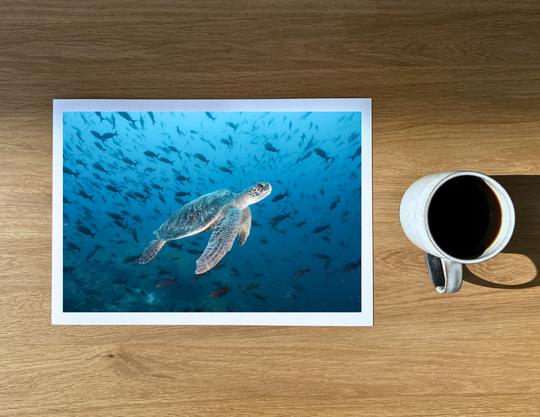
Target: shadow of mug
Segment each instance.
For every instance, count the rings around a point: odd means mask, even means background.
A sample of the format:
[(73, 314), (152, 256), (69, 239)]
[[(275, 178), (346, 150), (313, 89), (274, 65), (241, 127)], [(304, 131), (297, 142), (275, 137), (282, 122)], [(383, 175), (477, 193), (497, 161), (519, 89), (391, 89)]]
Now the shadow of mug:
[(511, 240), (501, 253), (518, 254), (524, 255), (532, 261), (536, 268), (536, 276), (528, 282), (512, 285), (487, 281), (473, 273), (466, 264), (463, 270), (463, 280), (471, 284), (492, 288), (507, 289), (521, 289), (540, 286), (540, 241), (540, 176), (526, 175), (512, 175), (510, 176), (490, 176), (496, 181), (507, 191), (513, 203), (515, 211), (515, 227)]

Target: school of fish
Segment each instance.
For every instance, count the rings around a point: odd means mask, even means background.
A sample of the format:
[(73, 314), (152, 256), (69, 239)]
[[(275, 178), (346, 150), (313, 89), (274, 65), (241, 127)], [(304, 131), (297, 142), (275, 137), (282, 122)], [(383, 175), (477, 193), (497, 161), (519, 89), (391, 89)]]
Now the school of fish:
[[(63, 174), (64, 312), (262, 312), (361, 311), (361, 117), (360, 113), (274, 112), (64, 112), (63, 131)], [(237, 193), (260, 181), (271, 183), (273, 191), (268, 198), (250, 206), (252, 216), (250, 234), (241, 248), (236, 238), (231, 249), (218, 264), (203, 274), (194, 274), (196, 261), (204, 251), (212, 231), (167, 242), (152, 262), (143, 265), (138, 261), (148, 242), (155, 238), (154, 231), (184, 205), (203, 195), (222, 189)]]

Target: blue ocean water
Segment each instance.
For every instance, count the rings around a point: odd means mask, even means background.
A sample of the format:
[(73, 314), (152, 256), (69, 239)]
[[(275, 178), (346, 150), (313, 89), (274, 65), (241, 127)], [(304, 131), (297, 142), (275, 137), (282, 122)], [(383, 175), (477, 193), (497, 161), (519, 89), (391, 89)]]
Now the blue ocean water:
[[(113, 112), (65, 112), (63, 122), (64, 173), (63, 178), (63, 265), (63, 310), (67, 312), (361, 312), (361, 114), (350, 112), (299, 113), (295, 112)], [(211, 231), (168, 242), (149, 263), (140, 264), (138, 257), (155, 237), (154, 232), (173, 214), (189, 202), (220, 189), (240, 192), (259, 182), (271, 183), (273, 193), (251, 206), (252, 222), (249, 238), (241, 247), (237, 237), (230, 252), (205, 275), (195, 275), (196, 262), (210, 239)]]

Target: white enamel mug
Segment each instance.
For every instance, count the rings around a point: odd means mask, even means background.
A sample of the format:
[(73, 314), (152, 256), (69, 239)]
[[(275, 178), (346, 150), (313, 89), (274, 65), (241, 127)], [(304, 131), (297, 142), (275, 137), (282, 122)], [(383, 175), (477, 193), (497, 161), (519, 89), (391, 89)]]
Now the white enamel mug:
[[(426, 261), (432, 282), (438, 292), (444, 294), (455, 293), (462, 287), (462, 264), (468, 264), (479, 263), (492, 258), (502, 251), (509, 241), (513, 233), (515, 222), (515, 213), (512, 201), (504, 188), (490, 177), (480, 173), (468, 171), (450, 171), (427, 175), (419, 179), (408, 188), (402, 199), (400, 207), (400, 221), (405, 234), (414, 244), (425, 252)], [(499, 202), (501, 219), (498, 233), (492, 242), (479, 256), (472, 258), (457, 258), (444, 251), (434, 239), (429, 226), (428, 217), (431, 202), (440, 187), (449, 181), (460, 176), (473, 176), (483, 181), (491, 190)]]

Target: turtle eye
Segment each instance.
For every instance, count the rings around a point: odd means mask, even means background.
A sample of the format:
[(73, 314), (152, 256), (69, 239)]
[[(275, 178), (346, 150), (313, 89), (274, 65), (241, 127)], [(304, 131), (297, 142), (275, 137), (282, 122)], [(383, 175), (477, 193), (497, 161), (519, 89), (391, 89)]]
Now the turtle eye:
[(257, 185), (258, 189), (261, 190), (264, 188), (264, 185), (260, 183), (258, 184)]

